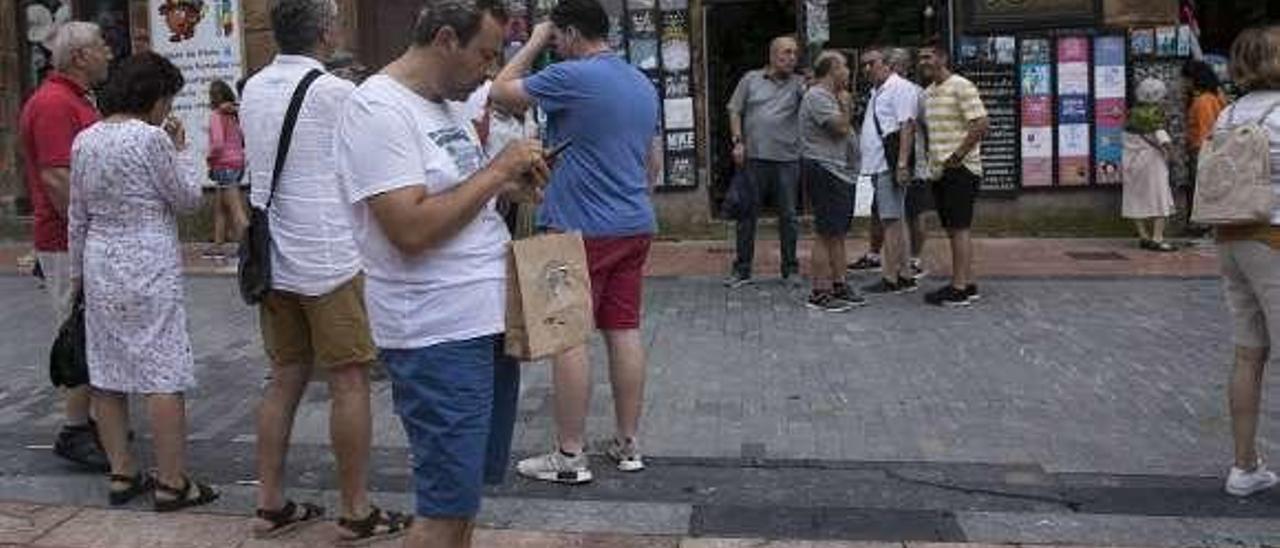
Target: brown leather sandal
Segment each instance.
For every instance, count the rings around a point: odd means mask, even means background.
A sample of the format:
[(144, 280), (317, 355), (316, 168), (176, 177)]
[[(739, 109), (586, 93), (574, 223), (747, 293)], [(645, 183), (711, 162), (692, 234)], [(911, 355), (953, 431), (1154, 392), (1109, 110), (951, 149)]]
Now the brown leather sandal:
[[(176, 498), (165, 500), (156, 497), (154, 503), (154, 511), (159, 512), (171, 512), (210, 503), (218, 499), (221, 495), (209, 485), (193, 481), (184, 475), (182, 487), (174, 487), (166, 485), (158, 480), (154, 480), (155, 494), (163, 492)], [(191, 491), (193, 486), (197, 490), (193, 497)]]
[(256, 517), (272, 525), (266, 529), (254, 529), (254, 536), (258, 539), (270, 539), (277, 538), (296, 530), (306, 525), (317, 522), (325, 515), (324, 507), (309, 503), (296, 503), (289, 499), (279, 510), (267, 510), (259, 508), (256, 512)]
[(337, 525), (344, 531), (338, 542), (338, 546), (349, 547), (363, 546), (376, 542), (400, 537), (407, 531), (412, 522), (412, 517), (396, 512), (382, 510), (376, 506), (370, 505), (371, 511), (367, 517), (359, 520), (340, 518)]

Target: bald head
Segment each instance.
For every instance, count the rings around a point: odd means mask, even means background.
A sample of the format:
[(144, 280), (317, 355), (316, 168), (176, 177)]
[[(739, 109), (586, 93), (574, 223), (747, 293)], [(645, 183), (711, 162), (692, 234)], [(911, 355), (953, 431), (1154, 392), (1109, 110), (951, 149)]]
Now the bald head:
[(798, 41), (793, 36), (785, 35), (774, 38), (771, 42), (769, 64), (770, 72), (778, 76), (786, 76), (793, 73), (797, 62), (799, 51)]

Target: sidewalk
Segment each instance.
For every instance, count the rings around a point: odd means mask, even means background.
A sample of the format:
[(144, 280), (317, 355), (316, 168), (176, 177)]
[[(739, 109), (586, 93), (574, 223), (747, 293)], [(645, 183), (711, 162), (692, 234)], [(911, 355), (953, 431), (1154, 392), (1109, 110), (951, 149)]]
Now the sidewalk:
[[(0, 502), (0, 547), (80, 548), (267, 548), (314, 548), (333, 545), (338, 533), (332, 522), (316, 524), (280, 539), (261, 541), (253, 539), (250, 532), (251, 520), (244, 516), (188, 512), (172, 514), (158, 514), (147, 512)], [(861, 542), (702, 538), (655, 535), (630, 535), (603, 533), (555, 533), (483, 528), (476, 532), (473, 545), (478, 548), (797, 548), (992, 548), (997, 545), (914, 542)], [(402, 545), (398, 539), (368, 545), (377, 548), (397, 548)]]
[[(1217, 261), (1214, 247), (1204, 240), (1174, 253), (1156, 253), (1140, 250), (1132, 239), (1064, 239), (990, 238), (975, 240), (976, 269), (978, 277), (1211, 277), (1217, 275)], [(647, 275), (667, 277), (684, 276), (727, 276), (734, 258), (733, 243), (728, 241), (657, 241), (653, 245), (646, 269)], [(200, 257), (207, 244), (185, 244), (185, 260), (189, 273), (199, 275), (229, 275), (235, 272), (235, 259), (211, 260)], [(775, 239), (757, 242), (755, 274), (761, 277), (776, 277), (780, 269), (778, 243)], [(925, 268), (937, 276), (949, 276), (950, 261), (946, 241), (932, 237), (923, 256)], [(0, 244), (0, 273), (20, 272), (19, 260), (30, 253), (29, 245), (22, 243)], [(850, 240), (847, 246), (851, 262), (867, 249), (866, 240)], [(798, 253), (803, 271), (807, 273), (810, 241), (800, 241)]]

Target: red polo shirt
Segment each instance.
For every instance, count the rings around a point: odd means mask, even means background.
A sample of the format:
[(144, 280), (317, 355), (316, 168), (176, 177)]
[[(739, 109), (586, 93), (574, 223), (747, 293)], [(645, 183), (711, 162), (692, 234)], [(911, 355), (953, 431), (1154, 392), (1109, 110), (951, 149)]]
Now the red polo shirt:
[(33, 243), (36, 250), (53, 252), (68, 251), (68, 221), (54, 208), (39, 171), (46, 168), (69, 168), (71, 163), (71, 150), (74, 139), (79, 132), (98, 121), (99, 115), (84, 87), (62, 74), (53, 71), (27, 101), (22, 110), (19, 124), (25, 171), (25, 178), (34, 213)]

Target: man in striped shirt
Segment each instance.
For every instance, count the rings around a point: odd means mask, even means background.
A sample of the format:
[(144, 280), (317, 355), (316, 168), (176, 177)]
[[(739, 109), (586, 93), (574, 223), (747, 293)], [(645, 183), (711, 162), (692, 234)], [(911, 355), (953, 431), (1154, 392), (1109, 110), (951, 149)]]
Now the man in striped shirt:
[(920, 49), (919, 70), (930, 85), (925, 91), (925, 115), (928, 134), (929, 169), (938, 213), (943, 227), (948, 233), (952, 255), (952, 280), (950, 284), (926, 295), (925, 300), (930, 304), (945, 306), (968, 306), (979, 297), (973, 274), (973, 255), (970, 231), (982, 168), (980, 142), (988, 129), (988, 118), (978, 90), (972, 82), (950, 71), (948, 53), (944, 48), (933, 46)]

